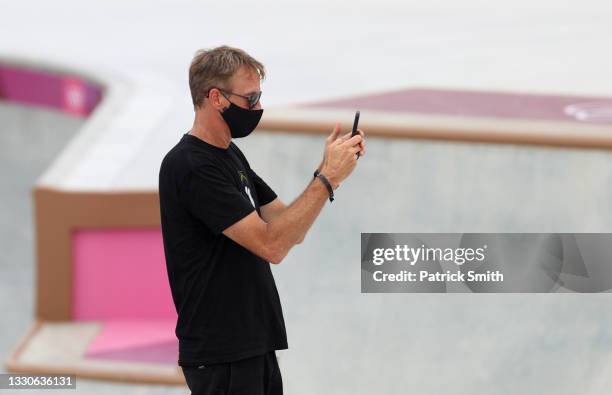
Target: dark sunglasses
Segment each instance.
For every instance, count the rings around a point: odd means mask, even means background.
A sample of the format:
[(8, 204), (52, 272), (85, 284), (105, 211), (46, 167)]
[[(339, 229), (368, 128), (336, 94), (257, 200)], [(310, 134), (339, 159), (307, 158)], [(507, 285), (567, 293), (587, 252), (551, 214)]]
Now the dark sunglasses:
[[(260, 100), (263, 91), (259, 91), (252, 94), (248, 96), (244, 96), (224, 89), (213, 87), (224, 93), (240, 97), (246, 99), (248, 103), (248, 107), (249, 109), (253, 109), (257, 104)], [(225, 95), (223, 95), (225, 98), (229, 100)]]

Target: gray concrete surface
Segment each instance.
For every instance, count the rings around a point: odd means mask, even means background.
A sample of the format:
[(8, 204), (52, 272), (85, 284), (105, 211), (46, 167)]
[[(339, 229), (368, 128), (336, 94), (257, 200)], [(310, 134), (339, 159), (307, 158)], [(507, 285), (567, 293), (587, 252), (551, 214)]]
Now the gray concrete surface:
[[(612, 174), (612, 152), (600, 151), (370, 139), (367, 153), (353, 175), (337, 192), (337, 200), (326, 208), (303, 244), (295, 248), (280, 266), (274, 268), (287, 322), (290, 350), (280, 352), (287, 394), (403, 394), (407, 393), (502, 394), (528, 393), (583, 394), (603, 394), (610, 385), (612, 338), (609, 295), (360, 295), (359, 274), (359, 231), (610, 231), (612, 227), (610, 189)], [(1, 106), (2, 132), (3, 211), (0, 310), (3, 318), (0, 350), (5, 356), (31, 322), (33, 305), (33, 274), (31, 206), (30, 189), (37, 176), (82, 123), (48, 111)], [(259, 133), (239, 142), (254, 167), (288, 204), (303, 188), (319, 159), (322, 137)], [(91, 394), (186, 393), (185, 388), (111, 383), (79, 379), (77, 392)]]
[[(0, 196), (0, 294), (0, 358), (3, 362), (33, 322), (35, 286), (33, 209), (31, 191), (35, 181), (82, 125), (84, 120), (44, 109), (26, 108), (0, 101)], [(77, 379), (77, 390), (54, 390), (54, 394), (64, 393), (69, 394), (187, 394), (186, 388), (179, 386), (134, 385), (91, 380)], [(17, 393), (46, 394), (49, 390), (21, 390)], [(3, 364), (0, 368), (1, 373), (6, 373)], [(8, 389), (1, 392), (9, 393)]]
[[(360, 232), (612, 232), (612, 151), (586, 150), (423, 141), (369, 139), (367, 156), (361, 159), (355, 172), (336, 192), (336, 200), (327, 206), (302, 245), (296, 247), (275, 271), (287, 321), (290, 351), (283, 354), (288, 393), (295, 394), (509, 394), (605, 394), (610, 387), (612, 340), (611, 294), (445, 295), (360, 294)], [(323, 137), (260, 133), (239, 143), (255, 170), (289, 203), (304, 186), (319, 161)]]
[[(440, 394), (514, 394), (518, 393), (603, 394), (610, 385), (612, 338), (609, 294), (585, 295), (377, 295), (360, 293), (359, 232), (568, 231), (611, 231), (612, 225), (612, 152), (606, 151), (369, 139), (367, 153), (350, 179), (343, 183), (333, 204), (327, 205), (303, 244), (295, 248), (281, 265), (273, 267), (286, 316), (290, 350), (280, 352), (286, 392), (292, 394)], [(0, 311), (3, 317), (0, 351), (5, 356), (32, 321), (33, 287), (32, 233), (30, 188), (36, 177), (80, 125), (81, 121), (45, 111), (2, 106), (2, 170), (5, 181), (2, 196), (2, 249)], [(238, 142), (258, 172), (288, 204), (304, 188), (320, 158), (323, 137), (257, 133)], [(186, 388), (110, 383), (79, 379), (77, 392), (91, 394), (186, 393)]]

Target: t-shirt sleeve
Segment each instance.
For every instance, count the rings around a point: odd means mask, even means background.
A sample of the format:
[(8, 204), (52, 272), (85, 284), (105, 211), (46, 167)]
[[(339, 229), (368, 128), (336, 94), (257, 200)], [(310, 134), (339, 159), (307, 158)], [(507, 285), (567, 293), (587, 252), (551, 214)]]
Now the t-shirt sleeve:
[(263, 206), (271, 202), (277, 198), (277, 194), (249, 167), (249, 171), (251, 179), (256, 190), (257, 195), (259, 203), (259, 206)]
[(185, 182), (185, 186), (181, 192), (182, 198), (189, 212), (204, 223), (216, 235), (246, 216), (256, 209), (252, 205), (233, 183), (224, 176), (223, 172), (213, 166), (201, 166), (192, 170)]

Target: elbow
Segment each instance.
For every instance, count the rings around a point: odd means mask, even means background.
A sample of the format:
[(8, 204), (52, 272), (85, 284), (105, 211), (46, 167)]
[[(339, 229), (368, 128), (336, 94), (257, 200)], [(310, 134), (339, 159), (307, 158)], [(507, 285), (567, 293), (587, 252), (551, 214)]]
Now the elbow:
[(279, 265), (289, 252), (289, 249), (284, 247), (280, 242), (280, 238), (271, 232), (270, 224), (266, 224), (267, 228), (267, 236), (266, 241), (262, 244), (265, 246), (264, 257), (268, 262)]
[(289, 252), (281, 249), (272, 249), (268, 255), (268, 259), (267, 259), (270, 263), (275, 264), (277, 265), (281, 263), (288, 253)]
[(271, 263), (276, 264), (280, 264), (287, 255), (289, 251), (289, 248), (287, 248), (281, 244), (276, 240), (272, 240), (267, 244), (266, 253), (266, 259)]

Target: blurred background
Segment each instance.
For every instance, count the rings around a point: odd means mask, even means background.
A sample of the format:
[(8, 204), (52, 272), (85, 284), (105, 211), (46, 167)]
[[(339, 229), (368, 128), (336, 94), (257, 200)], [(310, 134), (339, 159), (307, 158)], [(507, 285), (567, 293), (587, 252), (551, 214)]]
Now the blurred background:
[[(37, 265), (45, 258), (45, 274), (61, 263), (37, 253), (34, 189), (43, 187), (66, 193), (138, 192), (153, 197), (161, 158), (191, 127), (193, 117), (186, 73), (195, 50), (224, 44), (241, 47), (266, 65), (268, 77), (262, 85), (264, 108), (271, 109), (410, 88), (503, 92), (612, 100), (611, 3), (603, 1), (433, 1), (237, 2), (214, 4), (186, 1), (53, 1), (0, 1), (0, 65), (13, 70), (0, 78), (1, 223), (0, 260), (0, 357), (8, 360), (37, 318), (54, 310), (52, 299), (37, 315)], [(612, 153), (605, 149), (382, 138), (368, 137), (368, 153), (313, 226), (303, 244), (294, 248), (282, 264), (273, 268), (287, 324), (289, 350), (278, 352), (286, 394), (514, 394), (519, 393), (606, 394), (612, 386), (612, 337), (609, 294), (360, 294), (359, 232), (612, 232)], [(303, 190), (321, 158), (325, 135), (259, 131), (238, 143), (257, 172), (288, 204)], [(80, 78), (100, 86), (102, 107), (47, 103), (12, 100), (8, 90), (21, 75), (13, 69), (34, 70)], [(85, 394), (188, 394), (185, 385), (113, 381), (79, 377), (76, 391)], [(47, 277), (44, 288), (68, 295), (74, 315), (65, 322), (91, 321), (86, 314), (77, 320), (75, 306), (79, 306), (79, 288), (66, 289), (65, 277)], [(49, 364), (49, 337), (42, 336), (24, 358)], [(143, 287), (151, 295), (167, 295), (168, 289)], [(146, 248), (160, 240), (148, 234), (141, 238)], [(99, 292), (130, 292), (102, 284)], [(33, 96), (49, 87), (29, 84)], [(163, 265), (149, 266), (164, 279)], [(83, 266), (71, 266), (91, 282)], [(352, 118), (339, 119), (347, 129)]]

